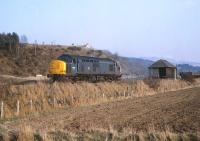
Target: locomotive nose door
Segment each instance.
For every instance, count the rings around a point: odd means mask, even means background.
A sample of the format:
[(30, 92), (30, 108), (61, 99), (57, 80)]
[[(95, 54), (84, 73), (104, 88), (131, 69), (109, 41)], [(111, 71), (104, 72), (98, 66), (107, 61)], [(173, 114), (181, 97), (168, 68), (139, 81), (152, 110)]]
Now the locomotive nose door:
[(76, 62), (77, 62), (75, 58), (71, 60), (72, 61), (68, 63), (68, 65), (67, 69), (68, 73), (70, 76), (74, 76), (76, 73), (77, 67)]

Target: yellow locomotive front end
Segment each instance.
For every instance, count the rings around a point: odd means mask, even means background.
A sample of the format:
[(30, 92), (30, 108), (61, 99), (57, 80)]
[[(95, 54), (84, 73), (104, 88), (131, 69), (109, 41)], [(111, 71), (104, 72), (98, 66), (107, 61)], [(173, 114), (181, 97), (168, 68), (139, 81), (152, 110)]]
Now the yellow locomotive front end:
[(49, 68), (49, 72), (48, 77), (56, 78), (57, 77), (65, 76), (66, 74), (66, 70), (67, 66), (65, 62), (60, 60), (54, 60), (52, 61), (51, 62)]

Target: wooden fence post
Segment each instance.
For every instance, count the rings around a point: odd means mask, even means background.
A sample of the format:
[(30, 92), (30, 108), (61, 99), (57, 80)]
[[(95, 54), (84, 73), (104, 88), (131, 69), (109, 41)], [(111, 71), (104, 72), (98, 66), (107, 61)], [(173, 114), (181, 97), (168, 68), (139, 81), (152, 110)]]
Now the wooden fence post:
[(1, 120), (4, 116), (4, 104), (2, 100), (1, 105)]
[(17, 114), (16, 112), (17, 116), (19, 116), (19, 112), (20, 108), (19, 105), (20, 107), (19, 103), (20, 105), (19, 100), (17, 100)]
[(31, 98), (30, 102), (30, 106), (31, 110), (33, 109), (32, 100)]
[(54, 101), (53, 99), (54, 107), (56, 107), (56, 99), (54, 95)]

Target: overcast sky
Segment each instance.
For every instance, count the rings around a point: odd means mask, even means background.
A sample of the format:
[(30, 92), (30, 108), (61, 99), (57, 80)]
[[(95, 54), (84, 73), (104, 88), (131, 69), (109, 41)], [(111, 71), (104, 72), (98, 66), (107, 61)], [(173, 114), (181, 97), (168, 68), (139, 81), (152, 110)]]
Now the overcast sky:
[(135, 57), (164, 57), (176, 60), (200, 62), (200, 0), (0, 0), (0, 32), (12, 32), (14, 31), (21, 35), (23, 34), (27, 35), (29, 42), (34, 42), (35, 39), (41, 42), (49, 43), (53, 41), (59, 44), (81, 44), (88, 43), (94, 47), (100, 49), (106, 49), (124, 56)]

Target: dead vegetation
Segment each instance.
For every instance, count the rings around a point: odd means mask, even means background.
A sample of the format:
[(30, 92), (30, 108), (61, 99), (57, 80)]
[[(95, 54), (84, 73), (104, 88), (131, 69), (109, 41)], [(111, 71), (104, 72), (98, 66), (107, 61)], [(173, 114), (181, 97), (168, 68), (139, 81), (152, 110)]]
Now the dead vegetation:
[(50, 111), (53, 109), (68, 107), (74, 107), (90, 105), (98, 104), (108, 102), (125, 99), (132, 97), (139, 97), (161, 93), (169, 91), (173, 91), (186, 88), (193, 87), (200, 84), (197, 79), (195, 83), (187, 83), (186, 81), (178, 80), (136, 80), (138, 81), (120, 82), (102, 82), (98, 83), (80, 82), (73, 84), (69, 82), (57, 82), (52, 84), (46, 82), (32, 83), (24, 85), (9, 85), (1, 86), (1, 91), (0, 98), (4, 103), (4, 107), (5, 111), (4, 118), (15, 117), (17, 109), (17, 103), (19, 100), (19, 114), (22, 116), (45, 111)]
[[(65, 83), (58, 83), (50, 84), (42, 83), (26, 85), (11, 85), (5, 89), (8, 95), (6, 96), (0, 95), (3, 99), (11, 104), (6, 106), (8, 112), (6, 116), (14, 117), (12, 112), (16, 113), (16, 99), (20, 100), (20, 116), (26, 116), (22, 118), (16, 118), (1, 120), (0, 129), (2, 134), (0, 137), (3, 140), (41, 140), (45, 141), (70, 140), (113, 140), (119, 141), (123, 140), (144, 141), (148, 140), (159, 141), (171, 141), (190, 140), (199, 141), (199, 135), (198, 133), (199, 129), (199, 101), (199, 88), (186, 89), (184, 88), (192, 87), (199, 84), (199, 80), (192, 84), (179, 80), (161, 80), (156, 84), (159, 88), (153, 89), (143, 81), (103, 83), (83, 83), (81, 82), (77, 84)], [(25, 103), (32, 98), (33, 102), (33, 108), (30, 112), (30, 103)], [(163, 94), (155, 94), (158, 92), (170, 91), (175, 91)], [(63, 99), (67, 100), (63, 103), (58, 104)], [(41, 114), (36, 114), (34, 113), (45, 111)], [(177, 89), (184, 89), (186, 90), (176, 91)], [(56, 99), (56, 103), (54, 103), (54, 95)], [(104, 92), (104, 99), (101, 92)], [(128, 94), (133, 91), (132, 95)]]
[(42, 133), (38, 133), (38, 132), (33, 130), (30, 126), (24, 126), (19, 129), (19, 132), (9, 134), (5, 135), (0, 135), (0, 137), (1, 141), (62, 141), (66, 140), (71, 141), (118, 141), (125, 141), (123, 140), (130, 141), (199, 141), (200, 137), (198, 133), (174, 133), (167, 129), (167, 130), (161, 132), (159, 131), (152, 130), (152, 129), (146, 132), (135, 132), (134, 130), (123, 128), (123, 132), (119, 132), (111, 128), (109, 130), (101, 129), (91, 129), (87, 131), (72, 132), (68, 131), (59, 130), (55, 131), (51, 131)]

